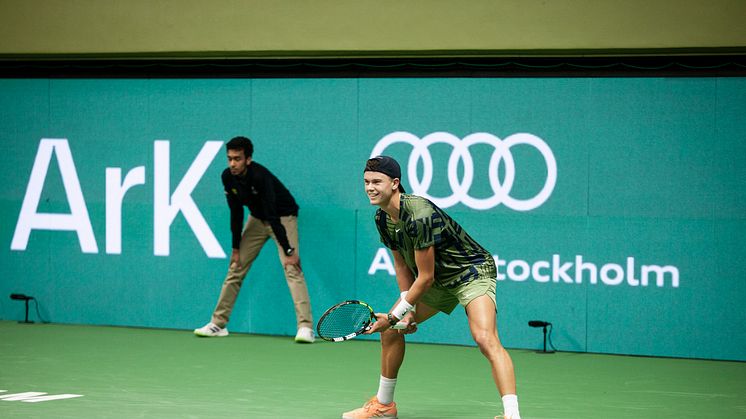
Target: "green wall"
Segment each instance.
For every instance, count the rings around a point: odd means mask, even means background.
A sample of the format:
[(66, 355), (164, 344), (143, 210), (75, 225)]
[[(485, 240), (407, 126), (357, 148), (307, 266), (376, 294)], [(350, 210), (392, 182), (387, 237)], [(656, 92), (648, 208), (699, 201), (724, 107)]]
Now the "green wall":
[(278, 1), (256, 0), (225, 0), (208, 4), (198, 0), (1, 0), (0, 5), (0, 57), (35, 56), (177, 56), (196, 57), (227, 56), (254, 57), (315, 56), (502, 55), (525, 55), (700, 52), (746, 51), (745, 1), (740, 0), (695, 0), (661, 1), (633, 0), (621, 2), (584, 0), (558, 1), (526, 0), (418, 0), (406, 1), (290, 0)]
[[(705, 358), (746, 360), (746, 332), (735, 326), (746, 321), (742, 304), (746, 299), (746, 141), (746, 80), (742, 78), (349, 79), (235, 79), (155, 80), (67, 79), (0, 80), (0, 183), (1, 296), (20, 291), (37, 297), (43, 317), (54, 322), (190, 329), (208, 322), (226, 269), (229, 243), (228, 213), (218, 178), (225, 165), (220, 142), (241, 133), (255, 140), (255, 159), (277, 173), (300, 202), (301, 253), (316, 318), (331, 304), (354, 297), (384, 308), (396, 298), (395, 284), (386, 267), (361, 180), (361, 167), (383, 138), (411, 141), (393, 143), (383, 151), (401, 161), (405, 172), (414, 166), (415, 177), (404, 176), (404, 185), (439, 200), (465, 188), (447, 211), (496, 256), (501, 280), (497, 288), (501, 337), (507, 347), (539, 348), (542, 333), (525, 325), (529, 319), (553, 321), (555, 345), (562, 350)], [(293, 310), (276, 256), (270, 245), (249, 273), (229, 327), (234, 332), (294, 334)], [(413, 338), (418, 341), (471, 344), (463, 312), (457, 310), (451, 317), (437, 316)], [(0, 319), (22, 319), (24, 304), (0, 297)], [(521, 208), (506, 197), (528, 201), (544, 188), (548, 177), (556, 179), (546, 198), (532, 208)], [(127, 174), (133, 186), (124, 195), (119, 216), (106, 213)], [(425, 185), (426, 157), (410, 161), (415, 146), (432, 158), (432, 184)], [(549, 150), (549, 158), (528, 144), (505, 145), (517, 138), (529, 138)], [(476, 199), (502, 198), (481, 209), (474, 209), (466, 195)], [(155, 203), (181, 209), (172, 220)], [(471, 185), (466, 187), (467, 159), (474, 171)], [(116, 222), (121, 221), (121, 248), (106, 243), (117, 243)], [(437, 141), (424, 149), (422, 141), (450, 139), (452, 145)], [(465, 142), (476, 137), (485, 141), (465, 148)], [(449, 184), (448, 161), (456, 164)], [(179, 184), (187, 194), (174, 194)]]

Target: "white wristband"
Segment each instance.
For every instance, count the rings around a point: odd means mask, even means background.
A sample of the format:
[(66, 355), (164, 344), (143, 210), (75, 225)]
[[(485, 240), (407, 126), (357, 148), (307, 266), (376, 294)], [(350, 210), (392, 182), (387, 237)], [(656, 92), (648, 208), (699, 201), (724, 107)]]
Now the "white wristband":
[[(406, 296), (408, 293), (408, 291), (402, 291), (400, 294), (400, 298), (401, 300), (405, 300)], [(414, 313), (416, 312), (416, 305), (414, 305), (410, 311)]]
[(391, 314), (399, 320), (403, 319), (404, 315), (413, 309), (413, 305), (409, 304), (403, 297), (393, 310), (392, 310)]

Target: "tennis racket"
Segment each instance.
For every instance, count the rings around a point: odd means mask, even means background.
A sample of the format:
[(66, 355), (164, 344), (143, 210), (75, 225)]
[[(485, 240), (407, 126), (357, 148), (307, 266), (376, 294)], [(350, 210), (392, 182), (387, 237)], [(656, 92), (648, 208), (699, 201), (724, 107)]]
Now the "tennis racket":
[[(317, 325), (317, 335), (327, 341), (339, 342), (351, 339), (361, 334), (370, 329), (372, 323), (377, 320), (375, 316), (373, 308), (366, 303), (358, 300), (348, 300), (337, 304), (328, 309), (321, 317)], [(399, 322), (391, 328), (398, 329), (407, 328), (405, 323)]]

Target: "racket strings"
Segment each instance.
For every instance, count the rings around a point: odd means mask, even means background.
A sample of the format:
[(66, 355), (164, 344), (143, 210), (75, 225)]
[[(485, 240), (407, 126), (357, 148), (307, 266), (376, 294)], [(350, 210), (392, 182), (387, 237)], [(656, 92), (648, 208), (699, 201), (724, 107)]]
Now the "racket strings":
[(355, 333), (359, 333), (370, 323), (371, 315), (370, 309), (366, 306), (359, 304), (347, 304), (337, 308), (326, 315), (318, 327), (319, 336), (333, 338), (343, 337)]

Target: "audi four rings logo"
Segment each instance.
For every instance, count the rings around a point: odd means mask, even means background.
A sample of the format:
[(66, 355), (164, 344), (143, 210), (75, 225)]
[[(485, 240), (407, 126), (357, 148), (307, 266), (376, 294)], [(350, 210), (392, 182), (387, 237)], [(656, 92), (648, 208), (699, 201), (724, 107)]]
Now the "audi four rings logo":
[[(397, 143), (407, 143), (413, 147), (407, 166), (408, 183), (412, 189), (413, 193), (427, 198), (443, 209), (452, 206), (460, 202), (473, 209), (482, 210), (493, 208), (501, 203), (516, 211), (529, 211), (542, 205), (550, 196), (555, 186), (557, 178), (557, 168), (556, 161), (551, 149), (541, 138), (529, 133), (516, 133), (502, 140), (494, 135), (482, 132), (471, 134), (461, 139), (447, 132), (436, 132), (427, 135), (421, 139), (411, 133), (402, 131), (390, 133), (379, 140), (373, 149), (371, 157), (382, 155), (388, 146)], [(537, 149), (543, 157), (547, 168), (547, 178), (541, 191), (530, 199), (517, 199), (509, 196), (515, 180), (515, 164), (510, 148), (519, 144), (530, 145)], [(487, 198), (475, 198), (468, 194), (474, 179), (474, 164), (469, 149), (474, 144), (485, 144), (493, 146), (495, 150), (492, 154), (489, 163), (488, 177), (491, 188), (494, 194)], [(448, 161), (448, 181), (453, 194), (445, 197), (432, 197), (428, 193), (433, 177), (433, 161), (428, 147), (436, 143), (444, 143), (450, 145), (453, 150)], [(501, 181), (498, 177), (498, 167), (501, 161), (505, 161), (505, 179)], [(423, 164), (423, 172), (421, 180), (417, 173), (417, 163), (421, 160)], [(458, 163), (463, 161), (463, 177), (458, 179)]]

